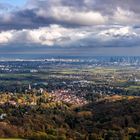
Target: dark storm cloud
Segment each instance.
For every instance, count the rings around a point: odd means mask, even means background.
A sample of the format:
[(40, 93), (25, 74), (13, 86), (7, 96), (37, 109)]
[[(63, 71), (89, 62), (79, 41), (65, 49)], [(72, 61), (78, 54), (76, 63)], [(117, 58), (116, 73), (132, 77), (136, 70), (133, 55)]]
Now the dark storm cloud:
[(136, 13), (139, 13), (140, 11), (139, 4), (140, 6), (140, 1), (138, 0), (96, 0), (96, 5), (95, 7), (97, 10), (109, 13), (109, 11), (113, 11), (112, 12), (118, 7), (122, 7), (120, 8), (126, 9), (132, 11)]
[[(3, 15), (2, 13), (0, 16), (1, 20), (0, 21), (0, 30), (11, 29), (12, 29), (35, 28), (43, 26), (47, 26), (51, 24), (59, 24), (65, 26), (72, 26), (70, 27), (87, 25), (87, 26), (107, 24), (121, 24), (126, 25), (139, 24), (140, 22), (139, 17), (140, 19), (140, 7), (139, 9), (140, 1), (138, 0), (85, 0), (68, 0), (70, 1), (64, 0), (28, 0), (26, 4), (22, 8), (8, 12)], [(2, 10), (3, 9), (8, 9), (10, 5), (0, 4), (1, 12)]]

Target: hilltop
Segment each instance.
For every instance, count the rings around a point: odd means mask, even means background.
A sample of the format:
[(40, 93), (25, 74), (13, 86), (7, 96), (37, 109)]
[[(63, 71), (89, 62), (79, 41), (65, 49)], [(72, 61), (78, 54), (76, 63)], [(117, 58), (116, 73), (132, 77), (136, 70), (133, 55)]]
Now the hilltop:
[[(3, 137), (15, 137), (15, 138), (19, 137), (31, 139), (37, 139), (39, 140), (46, 139), (74, 140), (86, 140), (84, 139), (91, 140), (99, 140), (103, 139), (108, 140), (116, 139), (121, 140), (134, 139), (138, 139), (140, 132), (140, 101), (139, 97), (123, 96), (117, 96), (117, 95), (105, 97), (100, 100), (86, 104), (82, 105), (76, 105), (64, 102), (59, 102), (51, 100), (48, 100), (50, 97), (46, 95), (46, 104), (41, 95), (37, 97), (40, 99), (35, 105), (29, 103), (27, 104), (9, 104), (5, 103), (0, 105), (1, 110), (0, 111), (0, 135)], [(25, 95), (30, 101), (33, 97), (30, 95)], [(6, 116), (2, 117), (2, 114), (6, 114)]]

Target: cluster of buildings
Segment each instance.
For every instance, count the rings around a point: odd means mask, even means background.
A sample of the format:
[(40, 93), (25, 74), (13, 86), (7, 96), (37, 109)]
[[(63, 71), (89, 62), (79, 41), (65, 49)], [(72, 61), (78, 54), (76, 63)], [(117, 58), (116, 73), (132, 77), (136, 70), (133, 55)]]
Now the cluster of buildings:
[(87, 100), (86, 102), (85, 98), (81, 97), (79, 97), (75, 95), (74, 94), (71, 90), (57, 90), (52, 92), (53, 100), (55, 102), (61, 101), (72, 104), (82, 105), (87, 104)]

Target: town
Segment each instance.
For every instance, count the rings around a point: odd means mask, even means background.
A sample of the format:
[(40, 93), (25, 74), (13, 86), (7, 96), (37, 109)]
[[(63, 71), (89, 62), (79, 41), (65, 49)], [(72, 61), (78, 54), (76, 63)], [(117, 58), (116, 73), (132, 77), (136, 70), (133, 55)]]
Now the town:
[[(64, 140), (73, 138), (78, 139), (86, 139), (86, 137), (108, 137), (110, 131), (107, 130), (111, 128), (111, 133), (119, 136), (119, 135), (127, 137), (139, 134), (138, 129), (138, 125), (131, 121), (135, 120), (134, 116), (129, 116), (130, 112), (139, 108), (140, 90), (140, 77), (139, 58), (127, 58), (123, 57), (102, 59), (95, 58), (89, 59), (59, 59), (55, 58), (51, 59), (31, 60), (1, 60), (0, 64), (0, 135), (3, 137), (20, 137), (31, 139), (36, 139), (36, 137), (48, 139), (60, 139)], [(126, 114), (123, 120), (124, 124), (119, 121), (122, 120), (123, 112)], [(133, 124), (131, 130), (127, 125)], [(116, 112), (121, 112), (116, 114), (119, 116), (115, 118)], [(112, 126), (109, 125), (110, 121), (112, 122)], [(124, 110), (121, 105), (124, 104)], [(122, 131), (122, 135), (118, 132)], [(129, 117), (132, 117), (130, 121)], [(93, 131), (94, 128), (97, 131)], [(133, 106), (129, 105), (133, 104)]]

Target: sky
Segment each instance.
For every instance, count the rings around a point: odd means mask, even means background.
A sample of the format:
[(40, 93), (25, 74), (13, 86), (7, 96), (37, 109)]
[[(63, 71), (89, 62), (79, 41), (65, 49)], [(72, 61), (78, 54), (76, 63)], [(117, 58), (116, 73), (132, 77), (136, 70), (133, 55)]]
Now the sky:
[(10, 4), (14, 6), (24, 6), (22, 5), (26, 3), (26, 0), (0, 0), (0, 3), (3, 4), (5, 3)]
[(113, 55), (111, 56), (120, 55), (124, 55), (139, 56), (140, 54), (140, 0), (68, 0), (4, 0), (0, 0), (0, 57), (4, 54), (16, 54), (20, 57), (20, 54), (25, 54), (32, 55), (37, 54), (41, 55), (42, 54), (58, 56), (92, 56), (99, 55), (104, 56)]

